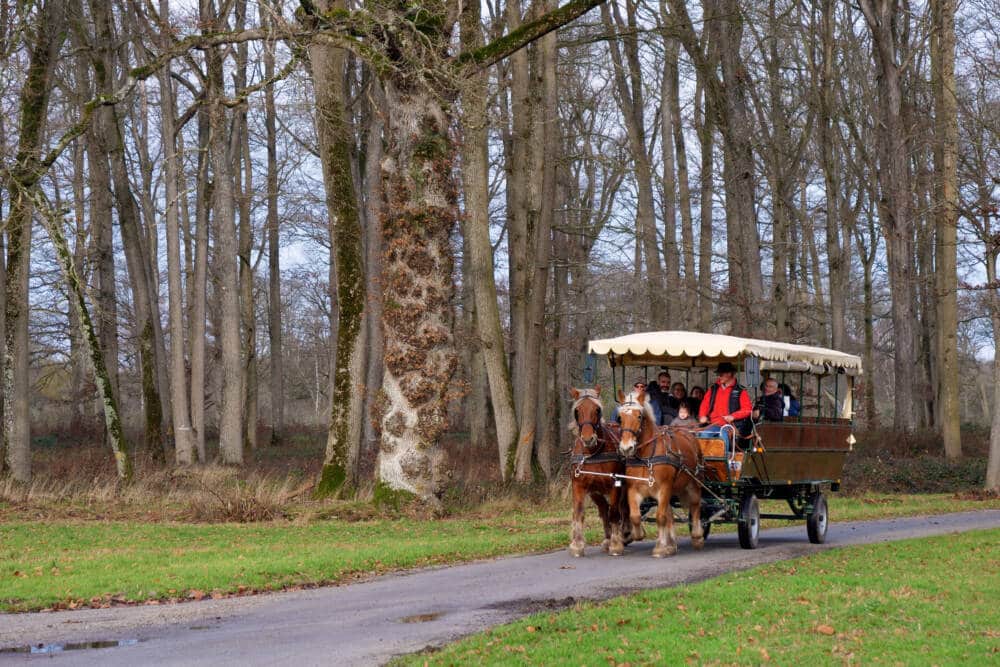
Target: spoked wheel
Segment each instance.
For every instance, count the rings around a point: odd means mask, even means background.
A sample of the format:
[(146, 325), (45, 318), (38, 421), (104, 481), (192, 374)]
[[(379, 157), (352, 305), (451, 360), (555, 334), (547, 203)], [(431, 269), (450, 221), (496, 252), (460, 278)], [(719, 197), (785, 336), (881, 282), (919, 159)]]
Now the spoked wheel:
[(754, 494), (750, 494), (741, 498), (740, 507), (740, 512), (737, 523), (738, 525), (738, 534), (740, 546), (745, 549), (755, 549), (758, 545), (760, 521), (758, 500)]
[(811, 496), (812, 513), (807, 514), (806, 521), (808, 537), (810, 542), (814, 544), (820, 544), (825, 543), (828, 525), (828, 512), (826, 499), (822, 492), (817, 492)]

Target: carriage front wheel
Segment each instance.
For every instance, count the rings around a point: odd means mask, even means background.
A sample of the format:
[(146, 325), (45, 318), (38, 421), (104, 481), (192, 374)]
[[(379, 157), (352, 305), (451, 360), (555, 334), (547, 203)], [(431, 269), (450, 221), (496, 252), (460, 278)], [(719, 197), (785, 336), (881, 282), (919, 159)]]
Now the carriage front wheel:
[(738, 534), (740, 546), (745, 549), (755, 549), (758, 545), (760, 517), (758, 500), (754, 494), (749, 494), (742, 498), (740, 504), (740, 511), (737, 523), (738, 525)]
[(806, 521), (808, 537), (810, 542), (814, 544), (820, 544), (825, 543), (828, 525), (828, 512), (826, 499), (822, 492), (815, 492), (809, 501), (812, 506), (812, 512), (807, 514)]

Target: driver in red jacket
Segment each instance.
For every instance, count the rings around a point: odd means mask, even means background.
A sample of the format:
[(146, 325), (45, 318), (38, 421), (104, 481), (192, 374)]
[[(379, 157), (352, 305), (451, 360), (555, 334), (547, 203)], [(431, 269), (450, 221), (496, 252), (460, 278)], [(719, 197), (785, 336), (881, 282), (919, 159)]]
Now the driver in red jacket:
[(743, 437), (749, 434), (750, 427), (749, 418), (752, 412), (752, 404), (749, 394), (736, 380), (736, 369), (731, 362), (720, 362), (716, 370), (718, 379), (709, 389), (700, 403), (699, 422), (707, 427), (698, 434), (702, 437), (711, 438), (721, 437), (725, 442), (728, 451), (730, 441), (730, 428), (722, 428), (729, 424)]

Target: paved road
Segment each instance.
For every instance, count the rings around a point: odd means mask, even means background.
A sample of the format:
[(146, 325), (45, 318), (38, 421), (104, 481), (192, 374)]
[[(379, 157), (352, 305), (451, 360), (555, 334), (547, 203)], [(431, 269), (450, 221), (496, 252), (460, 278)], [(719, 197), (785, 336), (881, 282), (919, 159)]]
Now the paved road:
[(122, 641), (121, 647), (71, 650), (48, 656), (0, 652), (0, 663), (27, 663), (53, 656), (61, 665), (94, 664), (250, 665), (287, 663), (299, 665), (371, 665), (432, 645), (438, 645), (540, 609), (564, 607), (579, 599), (603, 599), (641, 588), (667, 587), (843, 545), (865, 544), (1000, 526), (1000, 509), (949, 515), (830, 525), (826, 546), (809, 545), (804, 525), (762, 531), (757, 551), (740, 550), (735, 534), (711, 535), (702, 553), (693, 552), (687, 539), (680, 540), (680, 553), (669, 559), (651, 559), (651, 540), (627, 548), (625, 556), (614, 560), (592, 547), (585, 558), (573, 559), (563, 551), (533, 556), (507, 558), (380, 577), (369, 582), (303, 591), (171, 605), (0, 616), (0, 647)]

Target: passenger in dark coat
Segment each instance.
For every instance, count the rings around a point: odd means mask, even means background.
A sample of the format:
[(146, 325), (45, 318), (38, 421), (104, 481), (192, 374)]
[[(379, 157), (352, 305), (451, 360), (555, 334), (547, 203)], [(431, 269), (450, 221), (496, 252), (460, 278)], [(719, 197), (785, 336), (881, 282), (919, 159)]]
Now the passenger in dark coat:
[(784, 399), (779, 388), (777, 380), (770, 378), (764, 382), (764, 391), (762, 395), (758, 397), (754, 407), (753, 416), (755, 420), (759, 419), (762, 414), (765, 421), (783, 421), (784, 413)]
[(647, 387), (647, 391), (650, 398), (656, 406), (659, 416), (659, 425), (668, 425), (677, 417), (679, 402), (671, 393), (671, 378), (669, 372), (665, 371), (661, 371), (658, 376), (657, 382)]

